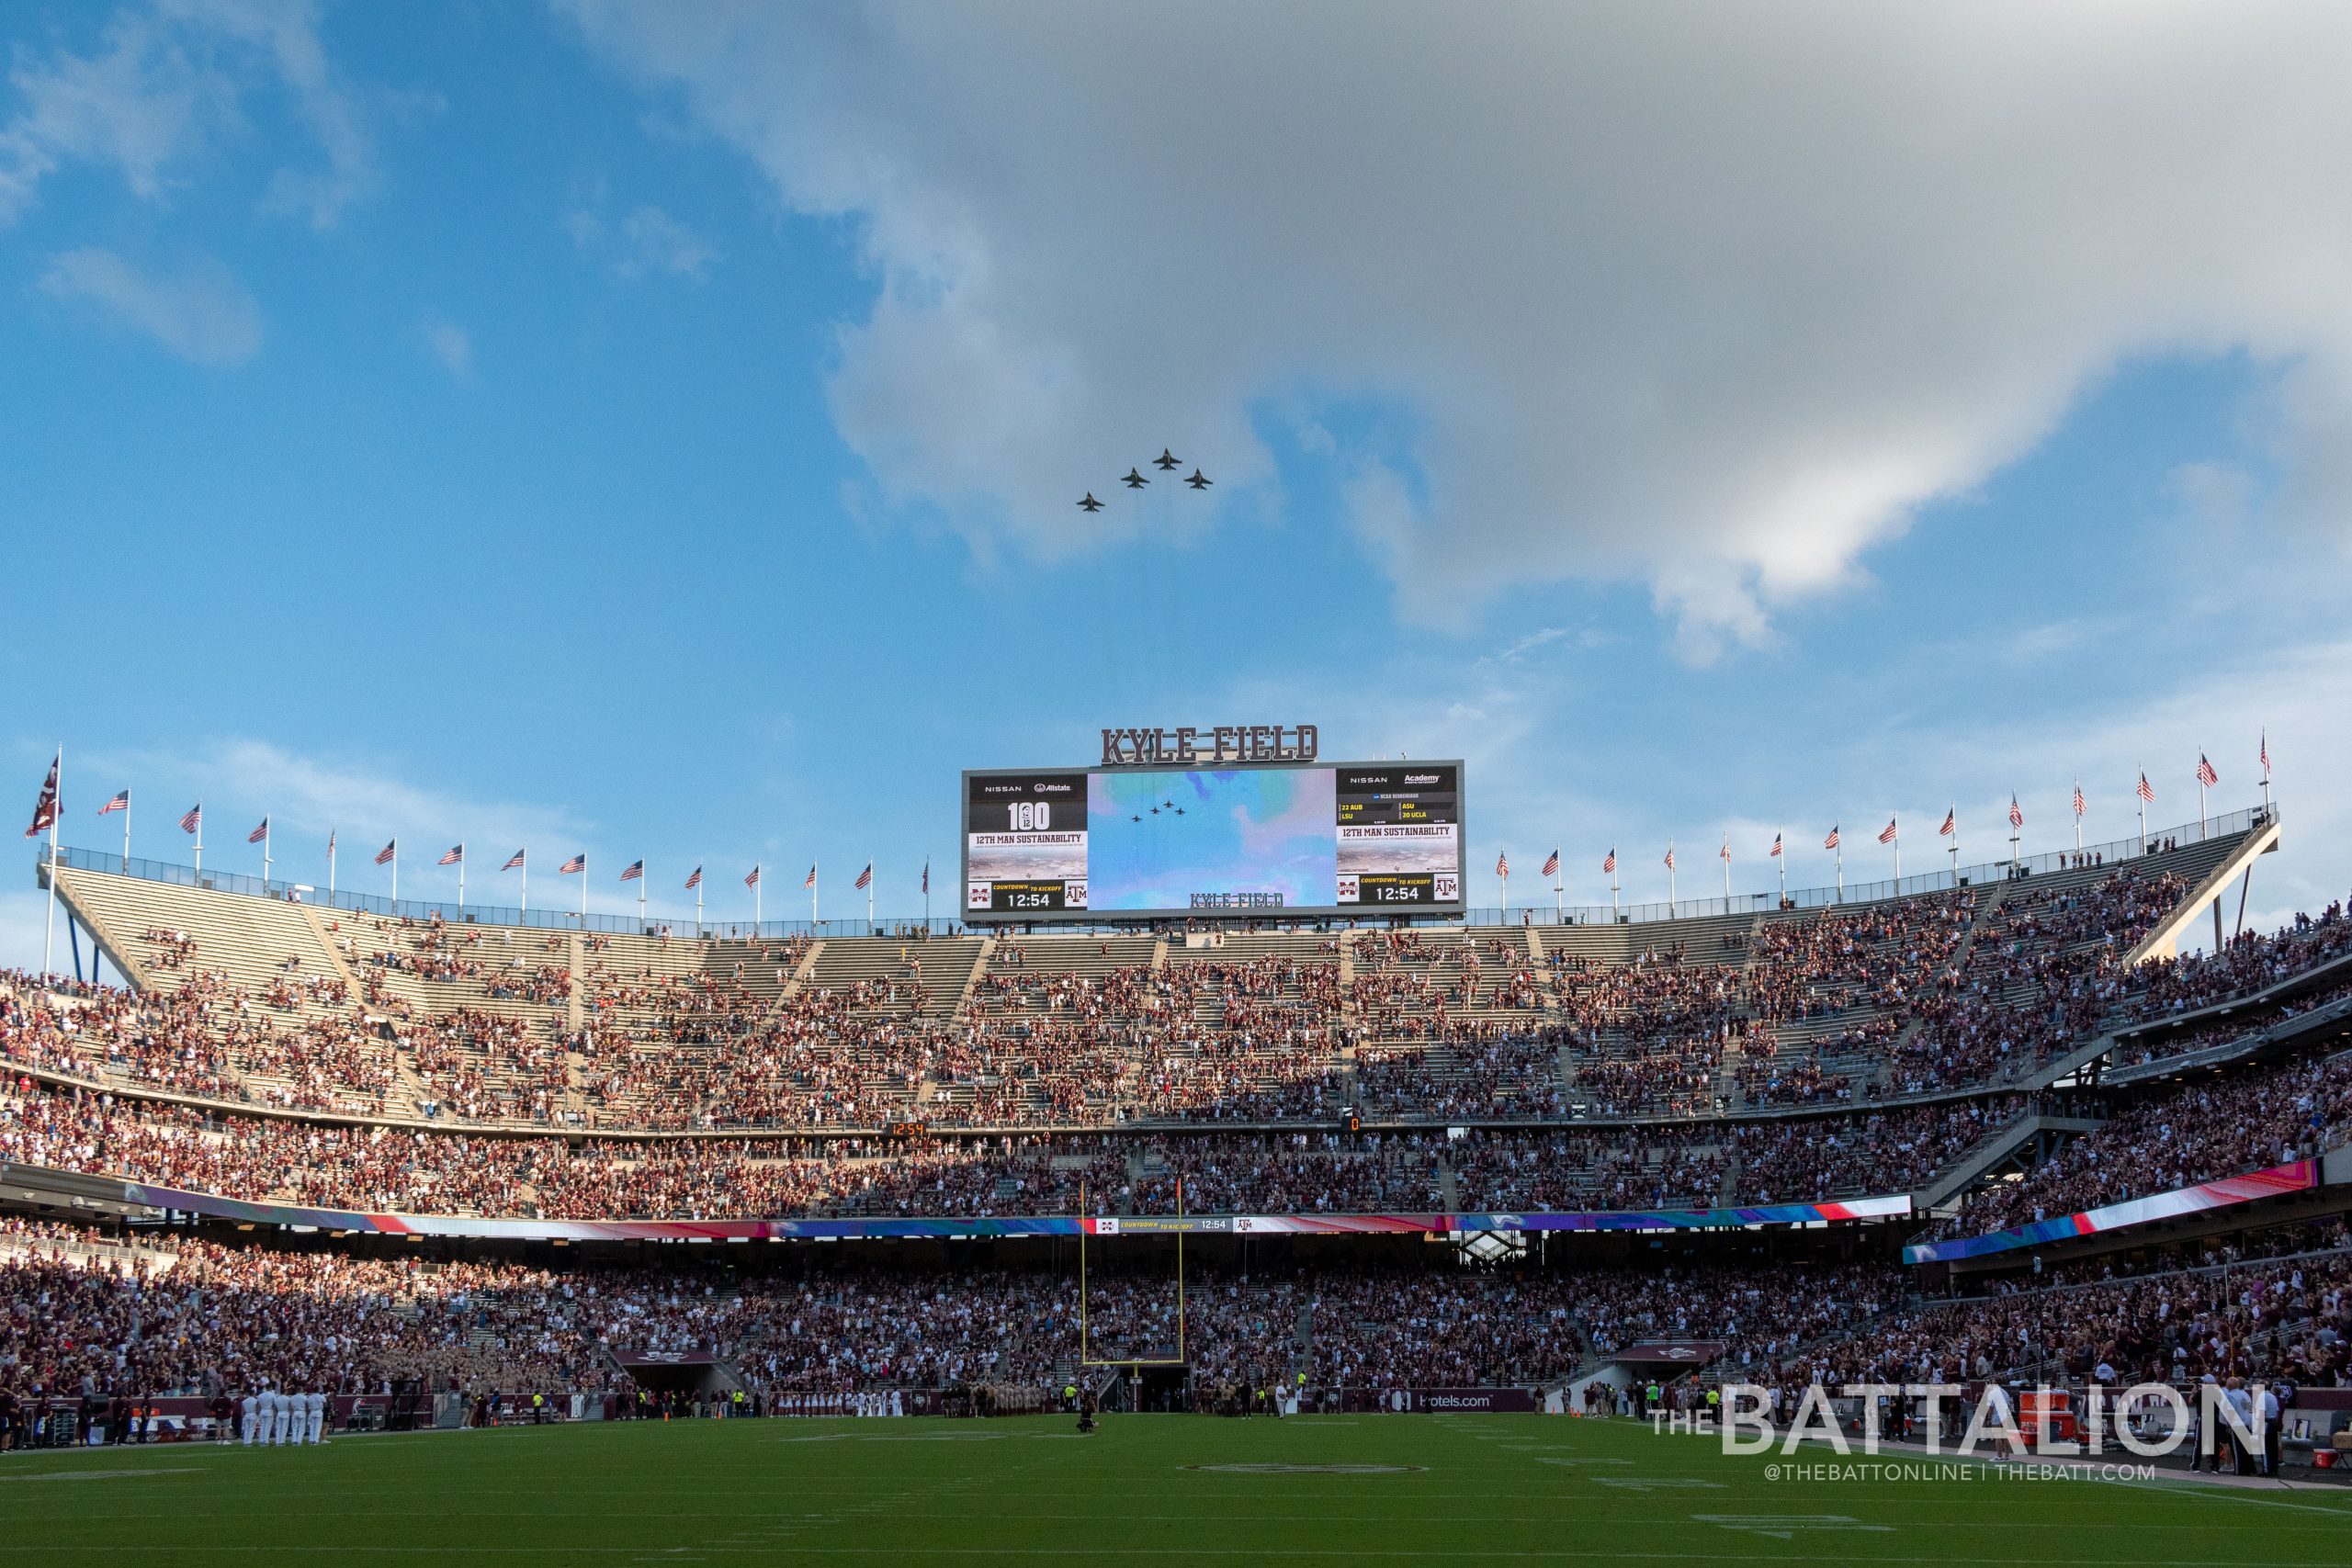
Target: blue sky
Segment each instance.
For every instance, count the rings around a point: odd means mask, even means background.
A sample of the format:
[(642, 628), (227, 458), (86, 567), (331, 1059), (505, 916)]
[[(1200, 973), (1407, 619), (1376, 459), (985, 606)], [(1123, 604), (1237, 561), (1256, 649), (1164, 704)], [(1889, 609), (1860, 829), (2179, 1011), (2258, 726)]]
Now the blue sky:
[[(1671, 36), (1598, 13), (1497, 15), (1451, 33), (1406, 10), (1368, 29), (1329, 9), (1007, 7), (1002, 13), (450, 5), (409, 8), (175, 1), (10, 7), (0, 134), (0, 663), (18, 698), (0, 719), (0, 751), (28, 808), (51, 748), (68, 748), (68, 840), (111, 848), (97, 803), (133, 786), (141, 852), (185, 858), (170, 819), (202, 796), (212, 864), (251, 870), (243, 829), (273, 814), (282, 871), (306, 876), (331, 825), (350, 847), (402, 838), (404, 895), (447, 894), (429, 857), (466, 839), (475, 900), (512, 847), (593, 856), (597, 907), (634, 903), (609, 874), (644, 856), (659, 907), (699, 862), (721, 914), (756, 858), (783, 915), (816, 860), (836, 916), (870, 856), (883, 914), (915, 912), (924, 860), (952, 886), (958, 769), (1088, 761), (1100, 725), (1317, 721), (1328, 755), (1465, 757), (1473, 868), (1565, 849), (1576, 901), (1616, 843), (1630, 898), (1663, 897), (1668, 836), (1703, 890), (1728, 834), (1740, 886), (1767, 886), (1770, 833), (1787, 829), (1794, 885), (1826, 882), (1830, 823), (1859, 843), (1900, 810), (1917, 869), (1948, 801), (1985, 859), (2011, 789), (2026, 803), (2029, 850), (2066, 840), (2065, 791), (2082, 775), (2095, 839), (2128, 834), (2133, 773), (2148, 768), (2166, 822), (2191, 816), (2200, 749), (2245, 805), (2267, 725), (2291, 834), (2253, 901), (2270, 917), (2344, 889), (2346, 525), (2352, 232), (2339, 217), (2346, 111), (2324, 71), (2341, 17), (2180, 12), (2115, 60), (2110, 37), (1975, 7), (1910, 37), (1861, 9), (1792, 7), (1773, 32)], [(1114, 482), (1166, 446), (1220, 480), (1205, 496)], [(30, 873), (0, 894), (0, 962), (39, 955)], [(2046, 68), (1988, 89), (1983, 71), (2023, 46)]]

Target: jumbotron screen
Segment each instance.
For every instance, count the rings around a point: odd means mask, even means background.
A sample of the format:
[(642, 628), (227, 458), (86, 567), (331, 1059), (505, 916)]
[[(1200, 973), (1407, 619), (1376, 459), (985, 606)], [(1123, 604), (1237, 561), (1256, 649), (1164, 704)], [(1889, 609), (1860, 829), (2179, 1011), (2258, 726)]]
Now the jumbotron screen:
[(975, 921), (1080, 915), (1091, 919), (1250, 918), (1410, 913), (1459, 914), (1465, 908), (1461, 762), (1447, 761), (1044, 771), (976, 770), (964, 774), (966, 919)]

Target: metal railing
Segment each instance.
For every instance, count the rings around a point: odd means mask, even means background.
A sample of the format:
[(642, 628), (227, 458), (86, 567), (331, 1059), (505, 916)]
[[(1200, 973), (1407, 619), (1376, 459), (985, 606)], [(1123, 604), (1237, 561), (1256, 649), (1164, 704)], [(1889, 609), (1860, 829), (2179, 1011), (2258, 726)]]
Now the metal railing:
[[(2198, 823), (2150, 829), (2143, 847), (2139, 836), (2062, 851), (1932, 871), (1901, 878), (1847, 883), (1839, 886), (1791, 889), (1785, 896), (1792, 909), (1809, 910), (1950, 891), (1959, 887), (1989, 886), (2086, 866), (2115, 867), (2172, 851), (2165, 849), (2238, 836), (2279, 819), (2278, 807), (2245, 808)], [(1647, 901), (1619, 906), (1533, 904), (1470, 909), (1469, 923), (1476, 925), (1577, 925), (1642, 924), (1671, 919), (1751, 916), (1778, 910), (1782, 895), (1777, 889), (1761, 893)]]
[[(947, 917), (748, 922), (614, 915), (544, 907), (531, 909), (390, 898), (338, 888), (331, 894), (306, 883), (256, 877), (108, 852), (60, 846), (57, 863), (65, 867), (399, 919), (607, 933), (747, 940), (876, 935), (911, 939), (980, 934)], [(2085, 847), (1883, 880), (1791, 890), (1785, 895), (1791, 909), (1807, 910), (1943, 892), (2091, 865), (2115, 867), (2143, 858), (2143, 841), (2136, 836)], [(1776, 891), (1612, 906), (1538, 904), (1470, 908), (1465, 923), (1476, 926), (1641, 924), (1770, 913), (1779, 908), (1781, 895)], [(2158, 855), (2166, 842), (2182, 845), (2238, 836), (2279, 819), (2278, 807), (2255, 807), (2194, 823), (2150, 830), (2144, 854)], [(1339, 928), (1386, 924), (1385, 919), (1369, 914), (1287, 921), (1265, 918), (1196, 922), (1206, 929), (1249, 926)], [(1058, 916), (1035, 922), (1035, 930), (1102, 932), (1111, 922), (1089, 923)], [(1156, 924), (1165, 931), (1191, 925), (1180, 912)]]
[(120, 854), (61, 846), (56, 858), (62, 867), (340, 910), (423, 921), (437, 917), (448, 923), (523, 927), (548, 931), (737, 940), (861, 936), (942, 937), (969, 933), (951, 919), (938, 919), (824, 920), (717, 921), (650, 915), (643, 919), (545, 907), (525, 910), (509, 907), (394, 899), (338, 888), (331, 892), (307, 884), (193, 867)]

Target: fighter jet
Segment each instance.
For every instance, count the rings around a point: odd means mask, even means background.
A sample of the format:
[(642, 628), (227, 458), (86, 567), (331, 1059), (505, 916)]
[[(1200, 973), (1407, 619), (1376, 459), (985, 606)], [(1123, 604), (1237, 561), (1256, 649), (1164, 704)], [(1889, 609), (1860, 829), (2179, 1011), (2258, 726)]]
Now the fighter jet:
[(1165, 471), (1170, 470), (1181, 465), (1181, 460), (1175, 459), (1170, 450), (1164, 446), (1160, 458), (1155, 459), (1155, 466)]
[(1136, 469), (1131, 467), (1130, 473), (1121, 481), (1132, 489), (1140, 489), (1151, 482), (1148, 479), (1140, 475)]
[(1197, 491), (1205, 490), (1215, 482), (1208, 479), (1196, 468), (1195, 472), (1183, 482)]
[(1131, 817), (1131, 822), (1140, 823), (1141, 818), (1139, 814), (1138, 814)]
[(1102, 510), (1104, 503), (1100, 502), (1089, 491), (1080, 502), (1076, 503), (1079, 508), (1091, 513)]

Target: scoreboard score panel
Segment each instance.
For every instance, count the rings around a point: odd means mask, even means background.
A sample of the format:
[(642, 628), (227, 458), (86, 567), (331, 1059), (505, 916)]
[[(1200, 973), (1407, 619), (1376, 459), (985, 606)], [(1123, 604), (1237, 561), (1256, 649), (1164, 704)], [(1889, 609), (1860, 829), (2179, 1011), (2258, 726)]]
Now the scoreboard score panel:
[(1457, 915), (1466, 912), (1462, 763), (1458, 761), (1338, 763), (1229, 763), (1212, 768), (967, 771), (963, 777), (965, 911), (973, 923), (1081, 915), (1091, 919), (1342, 916), (1369, 913)]

